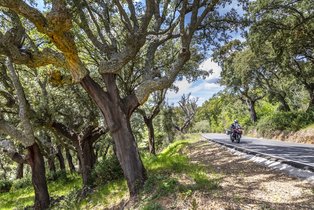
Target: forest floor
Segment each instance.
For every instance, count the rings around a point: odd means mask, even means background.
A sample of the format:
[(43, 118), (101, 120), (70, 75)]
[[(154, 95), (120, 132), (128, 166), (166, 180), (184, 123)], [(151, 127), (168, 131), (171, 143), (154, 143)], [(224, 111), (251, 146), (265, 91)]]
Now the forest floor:
[[(209, 178), (214, 177), (218, 178), (218, 184), (216, 188), (209, 191), (198, 190), (193, 192), (190, 196), (183, 197), (178, 194), (174, 194), (167, 198), (161, 200), (162, 206), (168, 209), (174, 208), (175, 209), (314, 209), (314, 186), (309, 183), (287, 175), (281, 172), (275, 171), (266, 167), (258, 165), (242, 157), (230, 153), (227, 149), (205, 140), (201, 140), (187, 145), (181, 152), (188, 155), (189, 161), (193, 164), (203, 165)], [(183, 183), (187, 182), (185, 177), (182, 175), (179, 182)]]
[[(80, 177), (74, 179), (72, 185), (69, 181), (57, 184), (53, 182), (49, 184), (49, 189), (54, 200), (60, 200), (53, 205), (51, 209), (137, 209), (150, 210), (173, 209), (211, 209), (215, 210), (232, 209), (236, 210), (257, 209), (282, 209), (286, 210), (293, 209), (314, 209), (314, 186), (307, 182), (257, 164), (232, 153), (227, 149), (211, 142), (200, 139), (200, 135), (190, 135), (183, 140), (177, 141), (170, 145), (156, 157), (152, 156), (143, 157), (143, 161), (148, 172), (148, 180), (137, 199), (129, 200), (126, 184), (124, 180), (115, 181), (103, 186), (97, 186), (88, 197), (78, 202), (77, 197), (77, 188), (80, 182)], [(12, 209), (9, 205), (9, 199), (4, 209)], [(17, 194), (12, 200), (16, 201), (20, 199)], [(6, 195), (0, 195), (0, 202)], [(18, 202), (22, 207), (22, 199)], [(61, 198), (59, 190), (63, 192)]]

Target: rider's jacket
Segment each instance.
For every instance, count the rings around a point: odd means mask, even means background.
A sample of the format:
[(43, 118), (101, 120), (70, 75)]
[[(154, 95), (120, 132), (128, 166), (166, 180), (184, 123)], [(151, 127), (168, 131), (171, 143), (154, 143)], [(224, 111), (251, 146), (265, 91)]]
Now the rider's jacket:
[(241, 127), (239, 123), (232, 123), (231, 128), (231, 130), (236, 129), (242, 128)]

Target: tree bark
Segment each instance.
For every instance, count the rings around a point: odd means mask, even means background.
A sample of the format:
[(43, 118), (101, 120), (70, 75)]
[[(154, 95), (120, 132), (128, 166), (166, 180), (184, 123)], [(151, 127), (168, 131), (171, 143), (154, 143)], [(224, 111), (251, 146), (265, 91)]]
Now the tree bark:
[(95, 163), (95, 156), (92, 145), (92, 141), (91, 143), (88, 139), (83, 139), (78, 141), (80, 142), (76, 145), (80, 161), (81, 161), (81, 170), (83, 181), (83, 183), (84, 187), (91, 186), (93, 183), (92, 176), (91, 178), (91, 173)]
[(65, 163), (64, 158), (62, 152), (62, 147), (63, 146), (59, 145), (57, 147), (57, 155), (56, 155), (58, 159), (60, 167), (60, 170), (64, 172), (66, 171)]
[(34, 187), (35, 193), (35, 198), (34, 209), (39, 210), (46, 209), (49, 207), (50, 201), (47, 185), (45, 172), (45, 168), (44, 159), (39, 147), (37, 142), (27, 148), (29, 153), (28, 161), (31, 167), (32, 173), (32, 182)]
[(131, 106), (131, 102), (135, 104), (136, 100), (130, 101), (121, 101), (115, 82), (115, 75), (105, 75), (104, 78), (107, 88), (107, 92), (103, 91), (101, 87), (96, 83), (95, 83), (91, 77), (87, 75), (80, 83), (93, 99), (102, 112), (116, 146), (117, 156), (124, 173), (128, 186), (131, 197), (137, 195), (143, 186), (146, 179), (146, 171), (141, 160), (135, 140), (135, 139), (131, 130), (130, 121), (130, 117), (136, 106)]
[(250, 112), (251, 119), (255, 124), (257, 121), (257, 113), (256, 115), (255, 105), (256, 101), (251, 100), (247, 100), (248, 107)]
[(75, 170), (75, 166), (74, 166), (71, 154), (69, 149), (66, 148), (65, 152), (66, 150), (66, 157), (69, 167), (71, 173), (73, 173), (77, 170)]
[(149, 151), (151, 154), (156, 155), (155, 146), (155, 137), (154, 133), (153, 120), (152, 118), (148, 118), (144, 117), (144, 121), (148, 129)]
[(49, 171), (52, 173), (56, 173), (56, 168), (54, 160), (54, 157), (48, 157), (48, 163)]
[(16, 179), (19, 179), (23, 178), (24, 172), (23, 174), (24, 164), (22, 163), (18, 163), (18, 166), (16, 170)]

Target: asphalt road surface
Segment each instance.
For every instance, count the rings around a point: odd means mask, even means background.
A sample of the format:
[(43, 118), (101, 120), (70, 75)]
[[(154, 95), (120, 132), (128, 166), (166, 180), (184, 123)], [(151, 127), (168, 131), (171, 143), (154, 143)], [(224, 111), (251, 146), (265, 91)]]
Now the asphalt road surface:
[(283, 158), (288, 160), (300, 162), (314, 167), (314, 144), (307, 144), (293, 143), (273, 140), (265, 139), (260, 139), (248, 137), (243, 136), (240, 143), (232, 143), (230, 139), (229, 135), (223, 134), (217, 134), (209, 133), (207, 134), (202, 134), (205, 138), (213, 140), (219, 142), (231, 144), (235, 146), (266, 154), (279, 157), (279, 158)]

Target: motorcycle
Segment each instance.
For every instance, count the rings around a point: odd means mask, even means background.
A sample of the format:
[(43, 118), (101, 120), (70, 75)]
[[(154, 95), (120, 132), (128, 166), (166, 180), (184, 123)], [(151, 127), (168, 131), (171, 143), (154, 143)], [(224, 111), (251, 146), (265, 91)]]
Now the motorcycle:
[(242, 136), (242, 130), (240, 128), (237, 128), (233, 129), (230, 133), (230, 139), (232, 142), (237, 141), (235, 142), (240, 143), (240, 140)]

